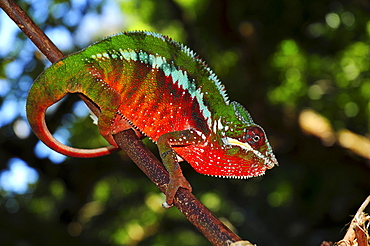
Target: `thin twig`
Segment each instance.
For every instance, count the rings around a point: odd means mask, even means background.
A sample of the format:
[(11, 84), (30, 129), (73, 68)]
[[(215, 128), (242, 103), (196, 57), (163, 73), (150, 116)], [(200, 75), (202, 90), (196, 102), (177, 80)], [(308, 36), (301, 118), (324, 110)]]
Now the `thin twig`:
[(27, 36), (52, 63), (56, 62), (64, 57), (63, 53), (58, 49), (55, 45), (45, 34), (33, 21), (15, 2), (6, 0), (0, 0), (0, 6), (5, 12), (18, 26)]
[[(225, 246), (233, 242), (242, 240), (211, 213), (211, 212), (186, 189), (181, 189), (176, 193), (174, 204), (199, 231), (214, 245)], [(163, 166), (139, 139), (131, 129), (117, 134), (114, 137), (117, 143), (139, 167), (154, 183), (164, 193), (169, 181), (169, 177)], [(51, 62), (55, 62), (63, 58), (63, 54), (60, 51), (51, 41), (22, 10), (17, 4), (10, 0), (0, 0), (0, 6), (20, 28), (35, 44), (40, 50)], [(98, 115), (99, 111), (94, 103), (84, 98), (85, 103)]]
[(356, 213), (353, 219), (352, 220), (350, 225), (343, 239), (337, 243), (335, 244), (339, 246), (344, 246), (353, 245), (353, 243), (356, 238), (356, 230), (359, 235), (359, 232), (357, 228), (358, 226), (362, 227), (363, 225), (362, 220), (363, 222), (363, 212), (370, 202), (370, 196), (368, 196), (362, 204)]
[[(49, 38), (33, 21), (16, 3), (10, 0), (0, 0), (0, 6), (9, 17), (10, 17), (35, 45), (47, 58), (50, 62), (54, 63), (59, 60), (61, 60), (64, 56), (63, 54)], [(98, 116), (100, 113), (100, 109), (90, 100), (82, 94), (77, 94), (85, 103), (94, 114)]]

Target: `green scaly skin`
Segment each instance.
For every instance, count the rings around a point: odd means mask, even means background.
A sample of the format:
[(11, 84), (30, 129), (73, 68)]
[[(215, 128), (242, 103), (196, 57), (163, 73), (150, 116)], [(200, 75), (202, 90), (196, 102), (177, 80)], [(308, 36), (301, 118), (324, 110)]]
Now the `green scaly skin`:
[[(40, 140), (54, 150), (71, 157), (95, 157), (105, 155), (116, 151), (118, 147), (113, 138), (114, 134), (129, 128), (134, 128), (139, 135), (144, 134), (157, 143), (164, 164), (170, 175), (166, 201), (168, 206), (172, 205), (177, 189), (181, 187), (191, 190), (191, 186), (183, 176), (178, 161), (185, 160), (199, 173), (221, 177), (246, 178), (263, 175), (266, 170), (278, 164), (263, 129), (255, 123), (244, 107), (237, 103), (229, 101), (223, 86), (211, 69), (187, 47), (159, 34), (144, 32), (128, 32), (109, 37), (61, 60), (46, 69), (36, 80), (30, 90), (27, 102), (27, 115), (32, 129)], [(45, 122), (45, 110), (64, 97), (68, 93), (80, 93), (86, 96), (100, 108), (98, 126), (101, 133), (111, 146), (94, 149), (79, 149), (60, 144), (50, 133)]]

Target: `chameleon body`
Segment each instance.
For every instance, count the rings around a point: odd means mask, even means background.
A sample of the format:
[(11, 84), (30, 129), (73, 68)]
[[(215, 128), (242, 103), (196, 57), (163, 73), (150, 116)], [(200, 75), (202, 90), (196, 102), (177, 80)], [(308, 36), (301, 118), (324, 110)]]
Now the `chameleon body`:
[[(157, 33), (143, 32), (128, 32), (111, 36), (63, 59), (53, 64), (36, 79), (30, 90), (27, 102), (27, 115), (31, 127), (40, 140), (56, 151), (69, 156), (78, 157), (93, 157), (105, 155), (115, 151), (118, 147), (113, 138), (114, 134), (132, 127), (138, 133), (149, 137), (157, 143), (162, 160), (170, 175), (170, 182), (168, 186), (166, 202), (170, 205), (179, 186), (191, 190), (191, 186), (183, 176), (178, 161), (186, 160), (198, 173), (221, 177), (246, 178), (263, 175), (265, 171), (275, 166), (277, 162), (263, 129), (254, 123), (249, 113), (238, 102), (230, 102), (223, 86), (211, 69), (187, 47)], [(98, 126), (101, 133), (112, 146), (96, 149), (78, 149), (61, 144), (50, 133), (45, 122), (45, 110), (63, 97), (68, 93), (81, 93), (94, 102), (100, 109), (98, 120)]]

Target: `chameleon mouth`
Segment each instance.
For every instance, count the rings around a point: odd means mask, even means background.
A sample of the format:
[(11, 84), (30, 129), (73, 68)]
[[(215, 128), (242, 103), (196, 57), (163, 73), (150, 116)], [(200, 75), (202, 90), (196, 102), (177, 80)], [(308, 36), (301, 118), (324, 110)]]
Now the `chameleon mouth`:
[(266, 158), (264, 158), (264, 162), (267, 167), (267, 169), (271, 169), (275, 166), (279, 166), (278, 162), (274, 155), (274, 154), (271, 153), (269, 158), (264, 157)]

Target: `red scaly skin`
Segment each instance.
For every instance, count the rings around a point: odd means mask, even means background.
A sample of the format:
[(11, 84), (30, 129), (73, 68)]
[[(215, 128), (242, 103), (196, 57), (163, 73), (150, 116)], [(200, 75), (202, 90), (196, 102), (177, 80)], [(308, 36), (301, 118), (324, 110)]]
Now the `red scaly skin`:
[[(160, 34), (141, 32), (130, 32), (109, 37), (54, 64), (38, 77), (31, 89), (27, 101), (27, 115), (31, 126), (36, 135), (49, 147), (63, 154), (75, 157), (94, 157), (108, 154), (118, 150), (113, 135), (128, 128), (132, 128), (156, 142), (164, 164), (170, 175), (170, 182), (167, 189), (167, 206), (171, 205), (177, 190), (181, 187), (191, 190), (191, 186), (182, 174), (178, 160), (186, 160), (198, 173), (222, 177), (245, 178), (263, 175), (266, 170), (276, 166), (277, 162), (264, 132), (262, 128), (254, 123), (248, 112), (238, 103), (229, 101), (223, 86), (212, 71), (188, 48)], [(45, 123), (45, 110), (68, 93), (81, 93), (99, 106), (101, 113), (98, 120), (98, 127), (111, 146), (95, 149), (78, 149), (61, 144), (51, 135)]]

